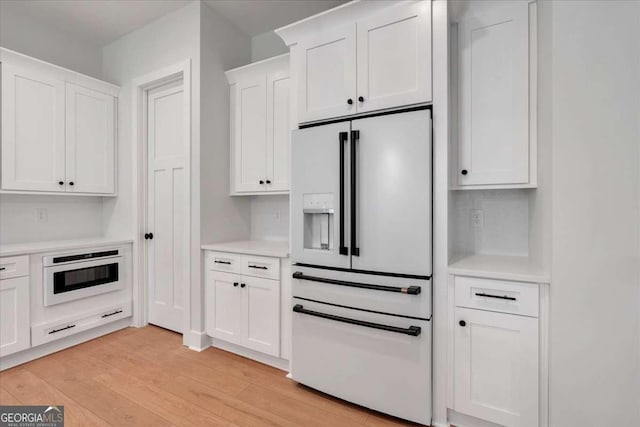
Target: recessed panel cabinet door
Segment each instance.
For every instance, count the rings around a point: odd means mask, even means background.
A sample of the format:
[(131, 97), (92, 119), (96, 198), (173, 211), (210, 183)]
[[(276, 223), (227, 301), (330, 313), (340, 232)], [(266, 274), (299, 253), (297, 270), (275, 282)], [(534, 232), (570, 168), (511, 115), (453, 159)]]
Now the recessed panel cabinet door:
[(90, 193), (115, 193), (115, 138), (114, 97), (103, 93), (72, 84), (66, 83), (66, 189), (71, 192)]
[(29, 309), (30, 305), (29, 296), (29, 277), (19, 277), (8, 279), (0, 280), (0, 358), (16, 352), (29, 348), (30, 344), (30, 322)]
[(299, 46), (298, 65), (299, 78), (298, 103), (298, 122), (307, 122), (356, 113), (356, 28), (354, 24), (347, 27), (324, 31), (320, 36), (302, 41)]
[(242, 276), (242, 287), (244, 302), (244, 317), (246, 321), (246, 340), (245, 344), (248, 348), (278, 357), (280, 353), (280, 290), (278, 281), (254, 277)]
[(38, 72), (2, 64), (2, 190), (55, 191), (65, 191), (65, 132), (64, 125), (65, 103), (65, 90), (63, 81)]
[(538, 374), (539, 362), (538, 319), (534, 318), (472, 309), (456, 308), (455, 315), (455, 410), (476, 417), (510, 427), (538, 427)]
[(431, 1), (422, 1), (398, 6), (357, 23), (358, 65), (357, 79), (358, 89), (357, 111), (362, 112), (431, 101)]
[(207, 272), (206, 295), (206, 321), (207, 335), (240, 345), (244, 345), (244, 326), (247, 323), (244, 321), (243, 294), (240, 284), (242, 276), (210, 270)]
[(266, 75), (258, 75), (252, 78), (243, 79), (235, 85), (235, 136), (236, 140), (234, 158), (235, 156), (235, 183), (236, 191), (245, 192), (263, 191), (265, 187), (266, 175), (266, 154), (267, 150), (266, 131)]
[(267, 139), (266, 162), (266, 176), (268, 181), (265, 185), (267, 191), (289, 191), (289, 177), (290, 173), (289, 160), (291, 127), (289, 123), (290, 109), (289, 99), (290, 81), (288, 72), (278, 72), (267, 75)]
[(519, 184), (529, 182), (529, 2), (515, 1), (511, 2), (498, 2), (492, 7), (464, 18), (459, 23), (459, 84), (460, 120), (457, 175), (459, 185)]

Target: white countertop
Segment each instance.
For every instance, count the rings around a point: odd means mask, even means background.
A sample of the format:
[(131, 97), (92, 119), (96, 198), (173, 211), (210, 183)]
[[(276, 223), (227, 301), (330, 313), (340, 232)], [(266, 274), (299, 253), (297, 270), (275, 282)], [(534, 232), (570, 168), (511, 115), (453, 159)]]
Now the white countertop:
[(132, 243), (134, 239), (126, 238), (114, 238), (97, 237), (93, 238), (70, 240), (63, 240), (14, 244), (0, 245), (0, 256), (10, 256), (58, 251), (62, 250), (77, 249), (104, 246), (118, 245)]
[(550, 283), (550, 275), (539, 266), (531, 262), (528, 257), (518, 256), (476, 255), (460, 255), (453, 257), (449, 264), (448, 270), (450, 274), (507, 280), (531, 282), (536, 283)]
[(208, 250), (232, 253), (285, 258), (289, 256), (289, 242), (272, 241), (242, 240), (244, 241), (236, 241), (208, 244), (204, 244), (200, 247), (204, 250)]

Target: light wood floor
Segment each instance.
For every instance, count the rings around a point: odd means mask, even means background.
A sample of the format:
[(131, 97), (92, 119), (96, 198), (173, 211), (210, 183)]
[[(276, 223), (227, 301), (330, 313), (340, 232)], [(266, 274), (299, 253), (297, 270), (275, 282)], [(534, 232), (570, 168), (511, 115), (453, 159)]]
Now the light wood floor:
[(181, 346), (181, 335), (150, 325), (142, 329), (128, 328), (0, 373), (0, 404), (65, 405), (66, 426), (223, 426), (379, 426), (417, 426), (345, 402), (301, 386), (286, 378), (284, 372), (221, 350), (211, 348), (199, 353)]

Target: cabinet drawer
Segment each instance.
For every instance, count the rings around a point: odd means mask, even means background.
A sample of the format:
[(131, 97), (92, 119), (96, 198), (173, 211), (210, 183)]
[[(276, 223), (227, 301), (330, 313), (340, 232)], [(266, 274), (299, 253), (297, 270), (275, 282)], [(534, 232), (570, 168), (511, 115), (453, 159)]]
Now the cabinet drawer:
[(7, 257), (0, 258), (0, 279), (7, 279), (16, 277), (29, 276), (29, 258), (28, 254), (23, 256)]
[(539, 286), (535, 284), (466, 277), (456, 277), (455, 278), (455, 302), (456, 306), (536, 317), (539, 315)]
[(208, 269), (225, 272), (240, 274), (242, 273), (242, 255), (229, 253), (211, 252), (207, 252), (206, 259), (206, 264)]
[(262, 277), (277, 280), (279, 280), (280, 274), (280, 262), (279, 258), (275, 258), (255, 256), (247, 256), (242, 257), (242, 274), (247, 276)]

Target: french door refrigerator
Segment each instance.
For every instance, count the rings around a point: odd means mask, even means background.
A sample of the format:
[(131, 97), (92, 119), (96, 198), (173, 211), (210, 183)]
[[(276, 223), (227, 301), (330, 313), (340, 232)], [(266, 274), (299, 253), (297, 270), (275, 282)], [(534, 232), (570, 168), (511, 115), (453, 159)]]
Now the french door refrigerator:
[(382, 115), (307, 127), (293, 132), (291, 205), (293, 278), (291, 376), (298, 382), (354, 403), (398, 417), (425, 424), (431, 422), (431, 324), (432, 225), (431, 110), (418, 110)]

